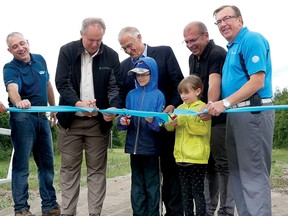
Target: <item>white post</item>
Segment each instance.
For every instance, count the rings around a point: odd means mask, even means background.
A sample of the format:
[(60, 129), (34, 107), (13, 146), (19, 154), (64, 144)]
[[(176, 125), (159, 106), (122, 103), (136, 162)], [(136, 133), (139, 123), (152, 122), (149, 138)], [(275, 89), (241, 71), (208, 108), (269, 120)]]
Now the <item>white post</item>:
[(110, 130), (110, 147), (112, 150), (113, 146), (113, 132), (114, 131)]
[[(0, 184), (7, 183), (11, 182), (12, 176), (12, 164), (14, 152), (14, 149), (12, 149), (12, 150), (9, 166), (7, 175), (6, 179), (0, 179)], [(9, 136), (11, 135), (11, 131), (10, 129), (0, 128), (0, 135), (9, 135)]]

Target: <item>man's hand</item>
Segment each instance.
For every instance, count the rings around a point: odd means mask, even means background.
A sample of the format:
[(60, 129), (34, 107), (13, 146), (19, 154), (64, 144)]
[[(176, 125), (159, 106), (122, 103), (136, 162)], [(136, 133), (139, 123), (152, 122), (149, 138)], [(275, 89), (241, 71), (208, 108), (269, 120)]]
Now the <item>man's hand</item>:
[(50, 115), (50, 123), (51, 121), (50, 126), (53, 127), (56, 125), (57, 121), (56, 113), (55, 112), (51, 112)]
[(0, 101), (0, 113), (4, 113), (7, 112), (6, 108)]
[(209, 102), (201, 108), (199, 112), (200, 114), (199, 115), (200, 119), (204, 121), (207, 121), (211, 119), (212, 117), (212, 115), (208, 113), (202, 114), (200, 113), (202, 112), (205, 110), (209, 110), (208, 109), (212, 103), (213, 102)]
[[(106, 122), (108, 122), (113, 121), (113, 120), (116, 116), (116, 114), (113, 114), (103, 113), (103, 117)], [(116, 109), (116, 107), (111, 107), (107, 109), (114, 109), (112, 108)]]
[(208, 114), (212, 115), (213, 116), (219, 116), (222, 112), (226, 110), (226, 109), (223, 104), (223, 101), (221, 100), (216, 102), (215, 102), (211, 104), (210, 105), (208, 108)]
[(74, 105), (77, 107), (91, 108), (95, 108), (96, 109), (92, 112), (82, 112), (84, 115), (90, 117), (97, 116), (98, 114), (96, 103), (96, 99), (92, 99), (94, 100), (83, 101), (79, 101)]
[(22, 100), (18, 102), (15, 104), (17, 108), (26, 109), (30, 109), (31, 108), (31, 104), (29, 100), (27, 99), (23, 99), (25, 100)]

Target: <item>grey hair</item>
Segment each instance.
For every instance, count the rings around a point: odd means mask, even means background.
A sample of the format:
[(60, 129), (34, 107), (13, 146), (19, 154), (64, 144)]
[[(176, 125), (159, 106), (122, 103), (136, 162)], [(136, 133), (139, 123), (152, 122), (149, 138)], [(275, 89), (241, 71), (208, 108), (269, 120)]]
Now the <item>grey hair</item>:
[(93, 25), (99, 25), (102, 29), (103, 27), (104, 33), (106, 30), (106, 26), (104, 20), (102, 18), (94, 17), (88, 17), (90, 18), (85, 18), (82, 22), (82, 27), (80, 31), (81, 34), (85, 35), (87, 31), (88, 26)]
[(218, 8), (213, 12), (213, 14), (214, 18), (217, 14), (219, 12), (224, 9), (224, 8), (229, 7), (234, 11), (236, 17), (241, 17), (242, 21), (242, 25), (243, 23), (243, 18), (240, 10), (237, 6), (233, 5), (224, 5)]
[(119, 43), (122, 38), (124, 34), (127, 34), (132, 38), (136, 39), (137, 37), (140, 33), (138, 29), (134, 27), (128, 27), (130, 26), (126, 27), (125, 27), (121, 29), (118, 35), (118, 42), (119, 40)]
[(7, 35), (6, 39), (6, 43), (9, 48), (9, 42), (11, 41), (9, 41), (11, 37), (16, 36), (14, 35), (19, 35), (24, 38), (23, 34), (19, 32), (11, 32), (11, 33)]

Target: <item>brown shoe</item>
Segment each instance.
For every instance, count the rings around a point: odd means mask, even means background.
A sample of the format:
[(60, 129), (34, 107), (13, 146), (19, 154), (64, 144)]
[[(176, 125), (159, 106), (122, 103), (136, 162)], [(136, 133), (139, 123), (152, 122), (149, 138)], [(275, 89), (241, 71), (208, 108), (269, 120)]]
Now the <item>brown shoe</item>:
[(15, 216), (36, 216), (36, 215), (31, 213), (29, 210), (26, 210), (21, 213), (15, 213)]
[(59, 206), (55, 207), (55, 208), (48, 211), (42, 212), (42, 216), (60, 216), (61, 212), (60, 207)]

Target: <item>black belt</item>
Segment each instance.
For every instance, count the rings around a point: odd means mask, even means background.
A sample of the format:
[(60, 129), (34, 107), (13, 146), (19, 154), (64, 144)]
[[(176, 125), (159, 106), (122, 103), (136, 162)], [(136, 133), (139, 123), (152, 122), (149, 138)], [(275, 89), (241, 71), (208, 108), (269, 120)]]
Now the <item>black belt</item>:
[(46, 112), (32, 112), (29, 114), (35, 115), (39, 117), (44, 117), (45, 116), (46, 118)]

